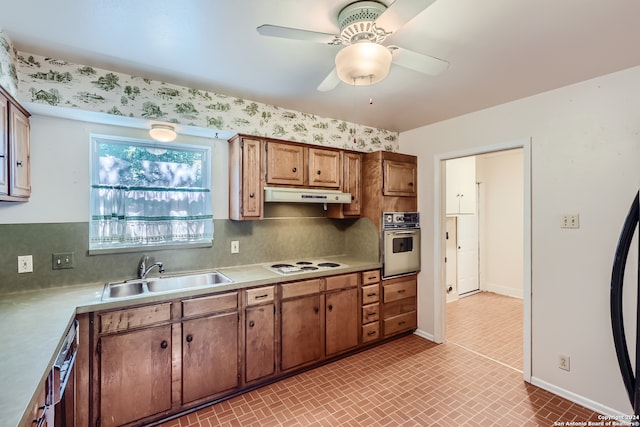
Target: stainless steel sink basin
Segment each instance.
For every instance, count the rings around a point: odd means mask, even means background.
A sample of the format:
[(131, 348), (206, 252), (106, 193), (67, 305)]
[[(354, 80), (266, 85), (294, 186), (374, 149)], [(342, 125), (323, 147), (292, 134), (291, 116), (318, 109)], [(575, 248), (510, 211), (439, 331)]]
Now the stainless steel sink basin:
[(193, 288), (217, 285), (231, 283), (230, 279), (218, 272), (211, 273), (192, 275), (188, 275), (162, 278), (149, 280), (147, 284), (149, 292), (153, 293), (182, 290)]
[(106, 285), (103, 294), (103, 300), (105, 297), (112, 299), (121, 298), (125, 298), (142, 294), (145, 292), (145, 285), (144, 281), (133, 281), (117, 283), (110, 283)]
[(102, 301), (112, 300), (116, 300), (166, 292), (166, 293), (226, 284), (232, 283), (232, 280), (221, 273), (217, 272), (205, 273), (146, 279), (139, 279), (120, 282), (113, 282), (105, 284), (102, 297)]

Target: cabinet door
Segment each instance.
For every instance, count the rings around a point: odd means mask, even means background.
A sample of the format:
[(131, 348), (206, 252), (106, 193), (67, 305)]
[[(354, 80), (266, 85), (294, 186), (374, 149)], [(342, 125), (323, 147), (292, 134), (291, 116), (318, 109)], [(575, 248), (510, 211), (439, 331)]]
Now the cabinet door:
[(471, 215), (475, 214), (476, 210), (476, 165), (475, 156), (470, 156), (446, 161), (446, 213), (449, 215), (458, 215), (462, 214)]
[(314, 295), (306, 297), (281, 302), (281, 370), (285, 370), (320, 359), (321, 355), (320, 295)]
[(357, 153), (345, 153), (344, 158), (344, 192), (347, 192), (351, 194), (351, 203), (343, 205), (343, 215), (358, 216), (361, 214), (361, 173), (362, 155)]
[(8, 194), (9, 188), (8, 180), (9, 176), (8, 172), (9, 170), (8, 131), (8, 99), (0, 93), (0, 194), (4, 195)]
[(384, 173), (383, 194), (390, 196), (404, 196), (415, 197), (417, 190), (417, 181), (416, 164), (412, 163), (388, 160), (384, 160)]
[(275, 323), (274, 304), (266, 304), (268, 305), (254, 306), (246, 309), (246, 322), (245, 329), (246, 333), (245, 346), (245, 381), (249, 382), (272, 375), (275, 371)]
[(100, 340), (100, 425), (104, 427), (122, 425), (171, 409), (171, 363), (172, 359), (171, 342), (171, 326), (167, 325), (133, 332), (104, 336)]
[(340, 188), (342, 171), (341, 164), (341, 154), (339, 151), (309, 148), (309, 185), (330, 188)]
[(239, 383), (238, 358), (238, 331), (239, 325), (238, 312), (232, 312), (216, 316), (184, 321), (183, 326), (182, 342), (183, 350), (182, 359), (183, 403), (187, 403), (237, 387)]
[(261, 141), (250, 139), (243, 139), (242, 158), (242, 213), (243, 217), (252, 217), (259, 218), (262, 214), (262, 190), (260, 177), (261, 153)]
[(325, 351), (328, 356), (356, 347), (358, 344), (358, 333), (359, 329), (358, 320), (358, 293), (357, 288), (353, 288), (342, 291), (326, 294), (325, 311)]
[(268, 184), (279, 184), (304, 185), (304, 148), (298, 145), (268, 142), (266, 145), (267, 169), (266, 180)]
[(10, 169), (11, 173), (10, 185), (10, 189), (9, 193), (14, 196), (23, 197), (29, 197), (31, 192), (30, 179), (30, 158), (29, 121), (28, 116), (11, 104), (9, 104), (9, 116), (10, 130), (9, 143), (11, 152), (10, 159), (11, 165)]

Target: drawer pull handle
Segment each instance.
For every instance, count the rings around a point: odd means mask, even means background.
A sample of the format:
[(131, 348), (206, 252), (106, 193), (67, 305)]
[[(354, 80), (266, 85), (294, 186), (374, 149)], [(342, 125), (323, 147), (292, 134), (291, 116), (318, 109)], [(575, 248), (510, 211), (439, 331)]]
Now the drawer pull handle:
[(328, 307), (329, 312), (331, 312), (333, 308), (334, 307), (330, 304)]
[(368, 280), (373, 280), (377, 279), (377, 276), (372, 276), (368, 277)]
[(293, 167), (292, 170), (293, 173), (297, 172), (297, 168), (295, 167)]
[(317, 307), (314, 307), (314, 311), (316, 314), (319, 313), (319, 307), (315, 306)]
[(165, 340), (161, 342), (161, 347), (162, 349), (166, 349), (168, 346), (168, 342)]
[(369, 331), (367, 335), (369, 336), (377, 334), (376, 333), (376, 331)]
[(403, 321), (401, 321), (397, 324), (400, 326), (401, 325), (403, 325), (407, 322)]
[(367, 317), (368, 316), (371, 316), (377, 314), (376, 312), (366, 312)]
[(191, 335), (187, 335), (186, 340), (188, 342), (192, 342), (193, 340), (193, 336)]
[(18, 161), (17, 160), (16, 165), (22, 167), (23, 165), (23, 161)]
[(258, 295), (253, 298), (255, 299), (261, 299), (266, 298), (270, 295), (266, 294), (262, 294), (264, 295)]
[(253, 328), (255, 326), (255, 322), (254, 321), (250, 321), (249, 323), (249, 327)]
[(321, 175), (321, 171), (319, 169), (317, 172), (317, 175)]
[(254, 192), (251, 192), (249, 195), (250, 198), (254, 198), (255, 195)]
[(367, 297), (372, 297), (377, 295), (377, 293), (375, 292), (373, 293), (369, 293), (368, 292)]
[(401, 294), (406, 292), (406, 290), (405, 289), (402, 289), (398, 290), (398, 294), (399, 292)]

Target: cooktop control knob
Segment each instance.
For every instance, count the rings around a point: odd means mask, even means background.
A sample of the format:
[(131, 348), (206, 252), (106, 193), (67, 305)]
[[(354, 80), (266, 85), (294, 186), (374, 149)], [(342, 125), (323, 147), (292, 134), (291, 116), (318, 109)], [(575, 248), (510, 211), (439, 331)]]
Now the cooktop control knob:
[(396, 215), (395, 220), (395, 222), (400, 223), (404, 222), (404, 216), (402, 215)]
[(387, 214), (384, 219), (385, 223), (389, 223), (387, 224), (393, 223), (393, 215), (391, 214)]

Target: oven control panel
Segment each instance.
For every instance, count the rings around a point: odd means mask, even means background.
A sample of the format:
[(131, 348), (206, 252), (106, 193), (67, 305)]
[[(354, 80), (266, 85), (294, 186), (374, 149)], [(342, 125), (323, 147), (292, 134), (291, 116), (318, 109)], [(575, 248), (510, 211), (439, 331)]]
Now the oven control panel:
[(383, 229), (396, 228), (419, 228), (419, 212), (385, 212), (382, 217)]

